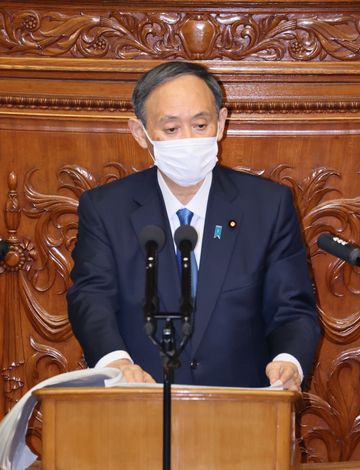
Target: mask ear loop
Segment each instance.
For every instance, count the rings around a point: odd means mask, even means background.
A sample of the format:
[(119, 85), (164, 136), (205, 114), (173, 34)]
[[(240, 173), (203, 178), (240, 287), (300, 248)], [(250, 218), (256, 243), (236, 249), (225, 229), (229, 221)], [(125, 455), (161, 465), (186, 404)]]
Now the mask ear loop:
[(143, 130), (147, 138), (152, 145), (154, 145), (154, 142), (150, 137), (143, 123), (141, 123)]
[[(150, 142), (154, 150), (154, 142), (150, 137), (143, 123), (141, 123), (142, 125), (143, 130), (149, 142)], [(148, 149), (149, 153), (155, 165), (156, 165), (156, 161), (155, 157), (152, 153), (148, 147)]]

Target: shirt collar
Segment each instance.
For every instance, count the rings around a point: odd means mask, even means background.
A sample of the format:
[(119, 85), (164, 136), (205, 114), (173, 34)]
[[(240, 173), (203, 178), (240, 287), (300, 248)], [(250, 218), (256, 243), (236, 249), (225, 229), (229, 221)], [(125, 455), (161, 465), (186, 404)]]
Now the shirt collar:
[(205, 178), (203, 183), (197, 192), (189, 202), (184, 206), (175, 196), (171, 191), (167, 185), (159, 170), (157, 174), (158, 183), (160, 187), (162, 193), (166, 208), (169, 219), (174, 216), (178, 210), (185, 207), (191, 211), (197, 216), (205, 219), (207, 203), (211, 185), (212, 181), (212, 172), (209, 173)]

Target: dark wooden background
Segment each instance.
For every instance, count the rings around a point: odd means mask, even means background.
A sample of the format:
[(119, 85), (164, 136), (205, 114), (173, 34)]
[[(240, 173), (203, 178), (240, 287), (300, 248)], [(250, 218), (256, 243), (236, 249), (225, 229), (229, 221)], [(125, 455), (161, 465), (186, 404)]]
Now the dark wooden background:
[[(132, 114), (130, 98), (134, 82), (142, 73), (161, 61), (174, 59), (195, 60), (207, 66), (223, 83), (230, 115), (227, 126), (227, 136), (222, 143), (222, 162), (226, 165), (266, 176), (290, 186), (295, 193), (318, 295), (318, 307), (323, 333), (311, 384), (306, 395), (306, 406), (299, 418), (304, 462), (360, 461), (360, 271), (317, 250), (315, 242), (320, 233), (327, 230), (335, 231), (355, 243), (360, 243), (360, 1), (354, 1), (211, 1), (91, 1), (53, 1), (2, 1), (0, 7), (0, 236), (9, 240), (12, 249), (0, 266), (0, 418), (33, 385), (51, 375), (85, 367), (79, 346), (73, 336), (67, 319), (65, 293), (69, 285), (70, 255), (76, 235), (76, 211), (79, 194), (84, 190), (150, 166), (149, 156), (135, 144), (127, 129), (127, 120)], [(32, 421), (28, 437), (35, 449), (39, 450), (41, 414), (37, 414)]]

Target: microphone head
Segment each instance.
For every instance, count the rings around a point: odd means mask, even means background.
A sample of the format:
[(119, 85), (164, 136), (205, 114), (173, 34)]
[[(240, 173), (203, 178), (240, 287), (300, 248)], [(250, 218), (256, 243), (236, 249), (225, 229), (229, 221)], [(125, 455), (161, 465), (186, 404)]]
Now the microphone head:
[(184, 241), (190, 242), (191, 248), (193, 251), (195, 247), (198, 239), (198, 235), (195, 229), (190, 225), (185, 225), (187, 224), (183, 225), (180, 225), (176, 230), (174, 236), (174, 238), (177, 248), (180, 249), (180, 244)]
[(4, 240), (0, 239), (0, 261), (4, 259), (9, 250), (9, 247), (8, 243)]
[(336, 235), (327, 232), (320, 235), (317, 241), (318, 247), (324, 251), (333, 255), (347, 262), (356, 266), (360, 266), (360, 248), (357, 247), (344, 240)]
[(318, 247), (324, 251), (329, 252), (332, 254), (338, 250), (340, 250), (340, 253), (344, 253), (348, 250), (354, 248), (351, 244), (345, 240), (344, 240), (336, 235), (332, 234), (329, 232), (323, 232), (318, 238), (317, 243)]
[(142, 246), (146, 249), (146, 246), (148, 242), (152, 242), (156, 243), (158, 251), (160, 251), (163, 247), (165, 243), (165, 235), (164, 230), (160, 227), (156, 225), (146, 225), (142, 230), (140, 234), (140, 241)]

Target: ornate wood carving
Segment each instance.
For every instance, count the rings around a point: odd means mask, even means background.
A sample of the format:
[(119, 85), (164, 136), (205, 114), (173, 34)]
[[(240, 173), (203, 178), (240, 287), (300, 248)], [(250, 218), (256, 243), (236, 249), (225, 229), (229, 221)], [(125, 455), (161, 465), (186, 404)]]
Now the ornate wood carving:
[[(68, 370), (67, 359), (60, 350), (48, 345), (40, 345), (33, 336), (29, 338), (30, 347), (36, 351), (26, 364), (26, 375), (24, 369), (24, 338), (22, 332), (23, 311), (37, 334), (42, 338), (53, 343), (60, 343), (72, 337), (72, 331), (66, 313), (56, 314), (48, 311), (41, 301), (41, 295), (49, 291), (63, 295), (70, 284), (70, 252), (75, 241), (77, 225), (76, 216), (78, 198), (82, 191), (123, 176), (129, 172), (119, 162), (105, 164), (104, 174), (98, 182), (89, 171), (75, 165), (65, 165), (59, 172), (60, 190), (71, 192), (73, 197), (57, 194), (46, 195), (35, 190), (31, 180), (34, 169), (26, 175), (24, 187), (25, 197), (29, 205), (26, 209), (20, 210), (17, 189), (17, 179), (15, 173), (9, 175), (9, 190), (5, 213), (5, 220), (9, 235), (8, 240), (10, 249), (4, 260), (0, 262), (0, 274), (6, 274), (4, 325), (5, 331), (1, 370), (5, 386), (6, 410), (10, 409), (13, 405), (24, 393), (24, 386), (28, 388), (46, 377), (38, 368), (40, 363), (56, 364), (58, 374)], [(35, 219), (34, 242), (27, 240), (20, 240), (16, 234), (20, 223), (21, 212), (26, 216)], [(78, 364), (79, 368), (84, 367), (84, 363), (82, 358)]]
[[(360, 99), (356, 96), (350, 96), (339, 100), (333, 100), (325, 99), (322, 101), (305, 99), (300, 97), (296, 100), (273, 100), (265, 99), (257, 101), (235, 100), (229, 101), (225, 101), (224, 105), (232, 112), (250, 114), (299, 114), (352, 113), (360, 113)], [(63, 111), (80, 111), (85, 112), (90, 111), (102, 113), (108, 113), (121, 114), (125, 112), (132, 111), (132, 105), (131, 100), (121, 100), (102, 98), (81, 97), (73, 98), (69, 96), (62, 97), (36, 96), (15, 96), (11, 95), (3, 96), (0, 95), (0, 107), (8, 109), (21, 109)]]
[[(43, 376), (42, 371), (52, 369), (55, 364), (57, 375), (69, 371), (68, 362), (65, 356), (57, 349), (48, 345), (40, 344), (31, 336), (29, 337), (31, 347), (34, 351), (34, 353), (29, 359), (26, 365), (26, 371), (28, 382), (34, 384), (46, 379), (49, 376)], [(40, 367), (40, 362), (45, 362), (45, 366)]]
[(171, 11), (148, 7), (140, 11), (123, 10), (89, 11), (84, 7), (71, 13), (35, 8), (26, 10), (7, 8), (0, 9), (0, 54), (15, 56), (76, 57), (124, 59), (168, 59), (209, 60), (213, 59), (267, 61), (346, 61), (360, 58), (359, 12), (341, 13), (330, 11), (322, 13), (286, 12), (286, 8), (269, 13), (268, 8), (262, 12), (253, 12), (249, 9), (221, 5), (212, 14), (199, 7), (195, 10), (178, 8)]
[[(50, 97), (46, 96), (42, 97), (36, 96), (0, 96), (0, 107), (10, 108), (27, 109), (56, 110), (92, 111), (120, 113), (126, 111), (130, 111), (132, 107), (131, 101), (120, 100), (112, 99), (79, 97), (75, 98), (69, 97)], [(350, 106), (355, 111), (360, 108), (360, 100), (357, 107), (356, 99)]]
[[(306, 406), (302, 415), (302, 432), (304, 443), (309, 457), (313, 462), (326, 461), (349, 461), (360, 444), (360, 396), (358, 391), (360, 375), (360, 348), (353, 348), (342, 353), (333, 361), (327, 371), (320, 371), (322, 367), (321, 362), (317, 366), (314, 383), (315, 394), (305, 394)], [(326, 458), (317, 454), (313, 447), (313, 441), (321, 441), (326, 454)], [(313, 416), (319, 418), (316, 427), (309, 425)]]
[[(120, 177), (135, 169), (127, 170), (119, 162), (105, 164), (103, 176), (97, 181), (90, 171), (76, 165), (67, 165), (59, 170), (59, 190), (73, 193), (73, 197), (57, 194), (43, 194), (35, 190), (31, 180), (34, 170), (30, 171), (25, 177), (24, 192), (28, 207), (22, 210), (24, 215), (36, 220), (34, 231), (34, 243), (28, 241), (20, 242), (15, 236), (20, 217), (14, 183), (12, 183), (10, 195), (14, 209), (8, 209), (7, 219), (10, 235), (11, 250), (0, 264), (0, 273), (16, 272), (16, 286), (6, 290), (12, 298), (21, 299), (27, 317), (36, 332), (45, 340), (59, 343), (68, 339), (73, 335), (66, 313), (49, 313), (40, 300), (41, 294), (51, 291), (59, 295), (64, 295), (70, 284), (70, 272), (71, 266), (70, 255), (76, 236), (77, 223), (76, 216), (79, 195), (85, 190)], [(21, 336), (18, 331), (21, 326), (7, 325), (9, 329), (15, 336), (12, 341), (7, 337), (13, 346), (9, 346), (9, 359), (4, 359), (4, 364), (23, 364), (23, 356), (15, 361), (11, 348), (18, 344), (16, 338)], [(66, 359), (48, 345), (41, 350), (41, 358), (46, 357), (59, 363), (60, 370), (66, 369)], [(11, 316), (13, 320), (19, 321), (21, 308), (20, 303)], [(36, 340), (31, 338), (30, 343), (32, 348), (37, 350), (36, 363), (39, 362), (40, 349), (35, 348)], [(12, 173), (11, 181), (17, 181)], [(35, 362), (34, 355), (30, 362)], [(10, 218), (14, 224), (9, 224)], [(9, 306), (13, 304), (9, 299)], [(79, 363), (79, 368), (84, 364)]]
[[(54, 277), (48, 276), (45, 282), (41, 275), (46, 268), (41, 262), (45, 259), (45, 263), (55, 264), (64, 259), (57, 251), (57, 240), (49, 234), (45, 234), (48, 243), (54, 250), (48, 254), (46, 242), (39, 233), (35, 241), (38, 245), (38, 251), (30, 240), (19, 240), (17, 233), (20, 223), (21, 211), (18, 198), (16, 174), (11, 172), (8, 179), (9, 191), (5, 211), (5, 221), (9, 236), (7, 240), (10, 248), (4, 260), (0, 262), (0, 274), (5, 274), (5, 295), (4, 328), (5, 332), (2, 357), (1, 372), (5, 387), (5, 408), (7, 412), (24, 393), (23, 387), (30, 388), (38, 376), (36, 367), (40, 359), (52, 357), (52, 362), (58, 362), (60, 372), (66, 367), (66, 358), (59, 352), (55, 353), (55, 349), (49, 346), (37, 349), (37, 354), (26, 363), (26, 375), (24, 370), (25, 358), (24, 350), (26, 345), (23, 333), (23, 312), (25, 306), (25, 313), (37, 332), (43, 337), (52, 341), (63, 341), (71, 336), (71, 329), (67, 319), (67, 315), (57, 316), (48, 313), (33, 293), (32, 288), (40, 292), (44, 292), (54, 285)], [(30, 344), (35, 350), (37, 344), (34, 338), (30, 338)], [(47, 275), (52, 270), (48, 268)], [(44, 225), (48, 222), (45, 218)]]
[(360, 339), (360, 310), (356, 310), (355, 312), (350, 312), (350, 314), (344, 318), (339, 318), (333, 311), (325, 311), (318, 306), (319, 316), (323, 326), (323, 331), (326, 338), (332, 343), (342, 345), (350, 344)]
[(31, 249), (30, 252), (26, 243), (21, 243), (17, 236), (17, 232), (20, 221), (20, 210), (17, 189), (17, 179), (15, 173), (10, 173), (8, 180), (9, 191), (4, 214), (9, 236), (8, 241), (10, 249), (4, 260), (0, 262), (0, 274), (7, 273), (5, 291), (4, 330), (5, 330), (1, 369), (1, 373), (4, 383), (5, 409), (9, 410), (23, 394), (23, 389), (25, 382), (24, 365), (25, 359), (24, 350), (24, 346), (22, 338), (22, 324), (20, 315), (19, 288), (18, 272), (24, 269), (28, 269), (31, 264), (34, 253)]

